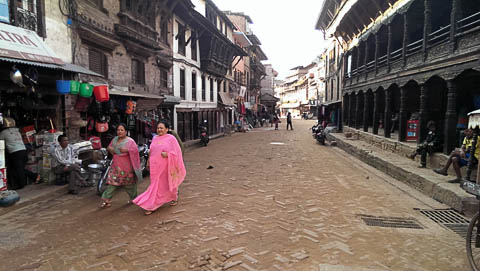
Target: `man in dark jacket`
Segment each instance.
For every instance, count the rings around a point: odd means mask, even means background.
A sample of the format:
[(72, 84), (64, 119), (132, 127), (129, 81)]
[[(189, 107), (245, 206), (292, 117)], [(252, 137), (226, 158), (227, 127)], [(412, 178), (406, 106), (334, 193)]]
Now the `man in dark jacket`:
[(419, 167), (421, 168), (425, 168), (426, 166), (426, 160), (427, 152), (430, 156), (431, 155), (441, 147), (440, 142), (438, 134), (436, 132), (436, 126), (434, 121), (429, 121), (427, 124), (428, 133), (426, 138), (423, 142), (418, 145), (416, 151), (409, 155), (407, 156), (411, 159), (414, 160), (417, 154), (421, 154), (421, 163)]
[(290, 126), (291, 131), (292, 129), (293, 131), (292, 120), (291, 112), (288, 112), (287, 117), (287, 130), (288, 130)]

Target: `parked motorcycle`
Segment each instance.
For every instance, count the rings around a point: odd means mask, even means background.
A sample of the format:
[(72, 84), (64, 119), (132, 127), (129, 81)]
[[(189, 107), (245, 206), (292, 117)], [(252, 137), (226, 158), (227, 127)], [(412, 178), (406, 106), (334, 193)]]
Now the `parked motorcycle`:
[[(109, 171), (110, 171), (113, 160), (109, 157), (108, 152), (104, 147), (99, 151), (101, 151), (104, 159), (100, 160), (98, 164), (93, 164), (89, 165), (89, 169), (92, 171), (91, 175), (94, 183), (96, 180), (96, 185), (97, 195), (102, 195), (108, 185), (107, 183), (107, 179)], [(146, 143), (138, 146), (139, 153), (140, 159), (140, 167), (142, 171), (143, 176), (148, 176), (149, 172), (146, 166), (149, 156), (149, 147)]]
[(209, 138), (207, 125), (207, 121), (205, 120), (201, 126), (199, 127), (200, 133), (200, 142), (203, 146), (207, 146), (209, 142)]
[(311, 131), (312, 129), (312, 134), (313, 138), (317, 140), (317, 142), (321, 144), (321, 145), (325, 145), (325, 140), (326, 136), (322, 125), (323, 124), (319, 123), (316, 125), (312, 126)]

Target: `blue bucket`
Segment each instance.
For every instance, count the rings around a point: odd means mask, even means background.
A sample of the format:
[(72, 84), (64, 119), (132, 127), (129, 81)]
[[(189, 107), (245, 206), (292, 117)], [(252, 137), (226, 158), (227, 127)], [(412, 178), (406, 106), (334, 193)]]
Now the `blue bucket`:
[(57, 80), (56, 83), (57, 91), (61, 94), (68, 94), (70, 91), (70, 84), (71, 86), (70, 80)]

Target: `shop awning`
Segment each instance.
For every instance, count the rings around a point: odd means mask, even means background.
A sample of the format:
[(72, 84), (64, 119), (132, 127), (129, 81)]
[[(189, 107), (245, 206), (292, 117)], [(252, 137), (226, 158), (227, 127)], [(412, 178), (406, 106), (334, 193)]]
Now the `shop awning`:
[(75, 64), (66, 63), (62, 65), (43, 63), (24, 60), (11, 58), (1, 57), (0, 56), (0, 61), (3, 61), (28, 65), (44, 68), (60, 70), (62, 70), (70, 72), (78, 73), (95, 76), (99, 77), (103, 77), (103, 75), (94, 72), (90, 70)]
[(161, 100), (166, 99), (162, 96), (148, 93), (134, 93), (136, 92), (118, 90), (114, 88), (110, 88), (109, 90), (109, 94), (112, 95), (123, 96), (140, 98), (157, 99)]
[(337, 100), (335, 101), (331, 101), (323, 103), (321, 104), (324, 106), (328, 106), (332, 105), (343, 102), (341, 100)]
[(64, 63), (54, 52), (51, 48), (49, 48), (43, 40), (35, 32), (23, 28), (1, 23), (0, 26), (0, 57), (24, 60), (28, 61), (44, 63), (63, 65)]
[(219, 92), (220, 102), (221, 103), (228, 106), (235, 106), (235, 105), (232, 100), (228, 94), (229, 93), (223, 92)]
[(180, 104), (181, 100), (181, 98), (176, 96), (168, 95), (164, 95), (165, 99), (163, 102), (163, 104)]

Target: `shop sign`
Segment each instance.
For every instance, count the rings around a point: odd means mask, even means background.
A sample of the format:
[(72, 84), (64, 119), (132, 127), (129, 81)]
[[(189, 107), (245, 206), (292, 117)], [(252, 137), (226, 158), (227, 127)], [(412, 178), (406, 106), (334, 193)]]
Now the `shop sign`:
[(0, 22), (10, 23), (9, 16), (9, 12), (8, 1), (6, 0), (0, 0)]
[[(13, 26), (6, 24), (0, 23), (0, 56), (4, 57), (20, 59), (37, 62), (58, 64), (63, 65), (64, 63), (61, 59), (57, 57), (53, 50), (49, 48), (37, 34), (33, 31)], [(1, 11), (1, 4), (0, 9)]]

